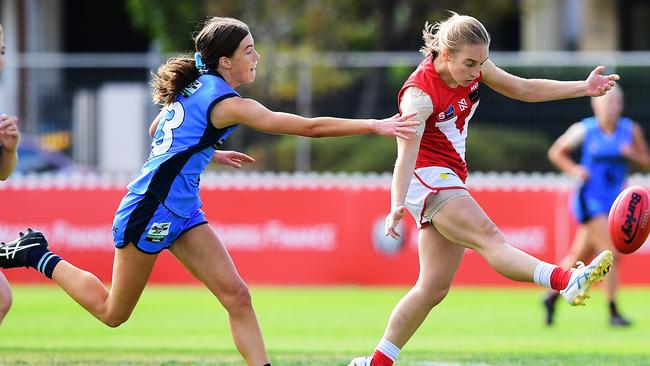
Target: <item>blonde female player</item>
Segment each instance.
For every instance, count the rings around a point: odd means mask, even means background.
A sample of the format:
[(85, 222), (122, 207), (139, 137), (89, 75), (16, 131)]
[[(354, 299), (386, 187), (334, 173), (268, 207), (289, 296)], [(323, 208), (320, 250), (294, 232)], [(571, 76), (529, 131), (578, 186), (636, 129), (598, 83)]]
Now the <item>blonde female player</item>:
[[(17, 118), (2, 114), (0, 117), (0, 180), (4, 181), (8, 178), (15, 168), (17, 161), (17, 149), (20, 137), (19, 131), (17, 127)], [(8, 282), (4, 275), (0, 270), (0, 325), (10, 309), (12, 302), (12, 292)], [(2, 72), (5, 62), (4, 56), (5, 52), (4, 32), (0, 24), (0, 72)]]
[(609, 251), (602, 252), (587, 266), (571, 271), (539, 260), (509, 245), (505, 237), (472, 197), (465, 187), (467, 171), (464, 155), (469, 121), (480, 102), (479, 82), (508, 97), (523, 101), (536, 102), (578, 97), (603, 95), (614, 85), (617, 75), (601, 76), (604, 67), (597, 67), (585, 81), (568, 82), (537, 79), (525, 79), (512, 75), (497, 67), (488, 57), (490, 37), (483, 25), (474, 18), (453, 13), (449, 19), (431, 26), (426, 25), (423, 31), (425, 44), (421, 51), (427, 56), (404, 84), (398, 95), (401, 113), (417, 113), (415, 118), (422, 123), (418, 129), (417, 138), (397, 142), (398, 152), (391, 188), (391, 209), (386, 219), (386, 235), (396, 238), (400, 236), (396, 228), (408, 209), (420, 227), (419, 236), (420, 273), (416, 284), (400, 301), (393, 310), (384, 334), (372, 356), (355, 358), (350, 364), (356, 366), (391, 366), (401, 350), (424, 320), (433, 307), (445, 297), (466, 248), (476, 250), (500, 274), (515, 281), (534, 282), (542, 286), (559, 290), (569, 303), (574, 305), (583, 304), (592, 284), (603, 278), (611, 267), (612, 255)]
[(113, 225), (113, 234), (116, 247), (113, 270), (112, 286), (110, 291), (92, 274), (64, 261), (47, 249), (47, 243), (42, 233), (30, 230), (11, 243), (0, 245), (0, 267), (27, 266), (35, 268), (54, 280), (77, 302), (100, 321), (111, 327), (119, 326), (129, 318), (145, 286), (160, 250), (169, 249), (194, 276), (205, 284), (227, 310), (234, 343), (248, 365), (255, 366), (270, 365), (248, 288), (238, 273), (226, 249), (204, 217), (198, 192), (199, 177), (214, 153), (214, 145), (220, 145), (240, 123), (267, 133), (302, 135), (311, 137), (352, 135), (372, 133), (405, 138), (415, 133), (416, 122), (404, 122), (414, 115), (382, 120), (362, 120), (325, 117), (305, 118), (296, 115), (271, 111), (256, 101), (240, 97), (234, 88), (254, 82), (260, 58), (247, 25), (236, 19), (215, 17), (206, 21), (194, 38), (196, 52), (192, 57), (175, 57), (160, 67), (153, 81), (154, 91), (153, 100), (164, 107), (149, 129), (153, 136), (152, 150), (139, 176), (128, 187), (129, 191), (120, 204)]
[[(613, 326), (628, 326), (632, 323), (620, 313), (616, 303), (616, 294), (618, 286), (618, 257), (607, 231), (607, 219), (610, 208), (618, 195), (625, 187), (629, 162), (644, 168), (650, 167), (650, 153), (640, 125), (628, 118), (622, 116), (624, 103), (622, 89), (619, 85), (605, 96), (591, 99), (591, 105), (594, 115), (573, 124), (554, 143), (549, 150), (548, 155), (550, 160), (557, 168), (579, 180), (580, 184), (571, 199), (571, 207), (575, 218), (579, 223), (571, 248), (560, 264), (565, 268), (591, 257), (595, 251), (610, 249), (614, 254), (614, 266), (605, 283), (609, 309), (609, 323)], [(544, 301), (547, 326), (554, 323), (555, 307), (559, 294), (555, 291), (549, 291)], [(581, 147), (581, 159), (579, 163), (572, 159), (571, 151)]]

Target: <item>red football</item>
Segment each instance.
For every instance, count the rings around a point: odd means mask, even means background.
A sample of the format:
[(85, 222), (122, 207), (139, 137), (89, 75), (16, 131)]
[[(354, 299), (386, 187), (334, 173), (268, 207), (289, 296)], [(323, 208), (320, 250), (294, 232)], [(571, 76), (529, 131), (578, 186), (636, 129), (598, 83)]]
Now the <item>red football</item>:
[(618, 251), (624, 254), (630, 254), (637, 250), (646, 240), (650, 231), (649, 218), (649, 204), (650, 196), (647, 190), (639, 186), (631, 186), (621, 192), (613, 204), (610, 210), (608, 220), (608, 230), (614, 245)]

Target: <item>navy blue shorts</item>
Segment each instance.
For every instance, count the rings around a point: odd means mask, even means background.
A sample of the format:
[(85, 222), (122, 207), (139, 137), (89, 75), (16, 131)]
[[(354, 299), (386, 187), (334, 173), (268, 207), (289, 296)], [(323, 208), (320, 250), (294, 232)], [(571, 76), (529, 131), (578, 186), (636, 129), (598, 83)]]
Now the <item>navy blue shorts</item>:
[(150, 193), (141, 195), (129, 192), (123, 199), (115, 215), (112, 229), (115, 246), (119, 249), (132, 242), (138, 249), (146, 253), (155, 254), (169, 247), (179, 236), (193, 228), (207, 223), (203, 210), (197, 209), (187, 218), (179, 216), (169, 210), (154, 196)]
[(599, 216), (608, 216), (611, 206), (617, 197), (597, 197), (586, 194), (584, 189), (580, 188), (573, 196), (571, 205), (573, 213), (577, 221), (578, 221), (583, 225), (593, 218)]

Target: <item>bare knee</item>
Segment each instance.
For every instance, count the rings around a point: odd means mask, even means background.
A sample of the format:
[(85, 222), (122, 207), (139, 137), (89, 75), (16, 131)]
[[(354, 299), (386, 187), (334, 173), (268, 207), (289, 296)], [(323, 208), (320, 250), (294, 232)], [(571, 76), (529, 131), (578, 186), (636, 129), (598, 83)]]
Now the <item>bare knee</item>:
[(228, 312), (232, 314), (243, 310), (248, 311), (246, 310), (252, 309), (252, 301), (251, 297), (250, 292), (247, 286), (243, 281), (238, 281), (240, 282), (235, 283), (230, 286), (224, 291), (220, 297), (222, 303)]
[(498, 247), (506, 244), (505, 238), (498, 228), (494, 222), (490, 220), (487, 220), (479, 225), (479, 234), (475, 244), (477, 246), (477, 250), (486, 250)]
[(430, 309), (440, 303), (447, 295), (451, 286), (430, 286), (418, 285), (418, 289), (424, 296), (425, 305)]

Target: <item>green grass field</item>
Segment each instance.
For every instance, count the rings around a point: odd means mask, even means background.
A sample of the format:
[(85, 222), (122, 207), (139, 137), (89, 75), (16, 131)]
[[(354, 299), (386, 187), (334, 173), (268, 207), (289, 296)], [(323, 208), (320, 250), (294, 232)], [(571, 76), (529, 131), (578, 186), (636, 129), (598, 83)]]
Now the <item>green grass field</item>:
[[(556, 326), (547, 329), (542, 323), (541, 291), (529, 289), (489, 289), (455, 288), (444, 302), (435, 309), (401, 354), (398, 366), (576, 365), (650, 365), (650, 289), (625, 289), (620, 296), (622, 310), (634, 320), (634, 326), (628, 329), (611, 329), (607, 323), (607, 311), (602, 291), (597, 289), (587, 307), (571, 308), (563, 303), (559, 305)], [(57, 287), (14, 286), (14, 307), (0, 328), (0, 365), (243, 365), (231, 341), (224, 310), (203, 287), (147, 287), (131, 319), (121, 327), (113, 329), (104, 326), (75, 304)], [(381, 336), (390, 310), (407, 289), (402, 288), (380, 289), (345, 287), (341, 288), (252, 288), (253, 298), (263, 329), (268, 350), (275, 366), (327, 366), (346, 365), (351, 357), (370, 353)]]

